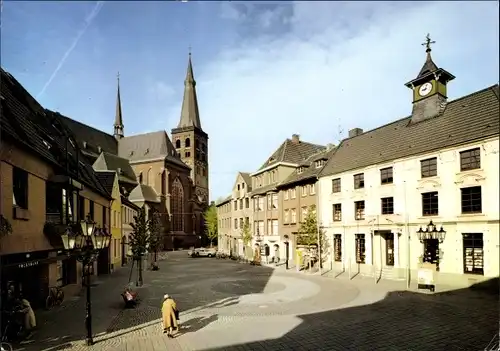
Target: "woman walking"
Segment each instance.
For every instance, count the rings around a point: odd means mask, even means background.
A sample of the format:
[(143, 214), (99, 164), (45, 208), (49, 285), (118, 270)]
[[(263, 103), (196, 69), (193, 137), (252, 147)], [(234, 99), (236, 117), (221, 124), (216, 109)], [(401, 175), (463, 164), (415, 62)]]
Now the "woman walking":
[(178, 312), (177, 308), (176, 303), (168, 294), (165, 294), (163, 303), (162, 308), (162, 312), (163, 332), (167, 334), (169, 338), (173, 338), (173, 333), (174, 329), (178, 331)]

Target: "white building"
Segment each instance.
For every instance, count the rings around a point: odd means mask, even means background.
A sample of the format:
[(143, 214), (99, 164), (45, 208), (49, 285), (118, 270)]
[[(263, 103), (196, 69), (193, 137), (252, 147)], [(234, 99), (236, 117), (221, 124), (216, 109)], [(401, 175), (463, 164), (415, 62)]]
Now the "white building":
[[(438, 268), (436, 283), (467, 285), (499, 274), (499, 89), (496, 85), (450, 102), (446, 102), (446, 88), (453, 75), (437, 67), (432, 60), (429, 47), (427, 59), (417, 78), (406, 85), (413, 90), (413, 110), (411, 116), (364, 133), (358, 128), (350, 131), (349, 137), (342, 142), (321, 173), (319, 184), (319, 219), (330, 241), (330, 262), (334, 270), (393, 278), (406, 279), (409, 271), (412, 280), (416, 280), (420, 261), (435, 263)], [(443, 240), (419, 240), (417, 233), (420, 227), (424, 228), (432, 220), (438, 229), (442, 226), (446, 234)]]

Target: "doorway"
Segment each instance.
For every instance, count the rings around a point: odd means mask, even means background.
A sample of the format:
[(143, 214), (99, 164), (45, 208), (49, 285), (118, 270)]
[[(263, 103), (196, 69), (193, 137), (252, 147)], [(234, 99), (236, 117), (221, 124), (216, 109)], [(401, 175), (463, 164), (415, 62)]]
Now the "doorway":
[(386, 266), (394, 266), (394, 233), (390, 232), (385, 234), (386, 252)]

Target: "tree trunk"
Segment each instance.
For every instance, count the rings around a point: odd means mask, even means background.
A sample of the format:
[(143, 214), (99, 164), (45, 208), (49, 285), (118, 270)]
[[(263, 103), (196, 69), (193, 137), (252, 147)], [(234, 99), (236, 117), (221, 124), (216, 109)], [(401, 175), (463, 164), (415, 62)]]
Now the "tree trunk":
[(138, 280), (136, 286), (142, 286), (143, 284), (142, 267), (143, 260), (142, 256), (140, 256), (138, 262)]

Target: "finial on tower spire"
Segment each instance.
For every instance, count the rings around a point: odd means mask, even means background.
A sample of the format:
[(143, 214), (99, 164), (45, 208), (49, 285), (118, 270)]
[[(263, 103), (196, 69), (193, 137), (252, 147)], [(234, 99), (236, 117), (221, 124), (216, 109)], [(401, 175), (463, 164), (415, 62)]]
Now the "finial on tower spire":
[(420, 45), (427, 47), (426, 48), (426, 52), (429, 53), (432, 51), (431, 46), (431, 45), (436, 43), (436, 42), (431, 40), (429, 32), (426, 36), (426, 41)]
[(114, 135), (116, 139), (119, 139), (123, 138), (124, 134), (124, 128), (122, 114), (121, 106), (120, 85), (120, 74), (118, 71), (117, 76), (117, 89), (116, 110), (114, 126)]

